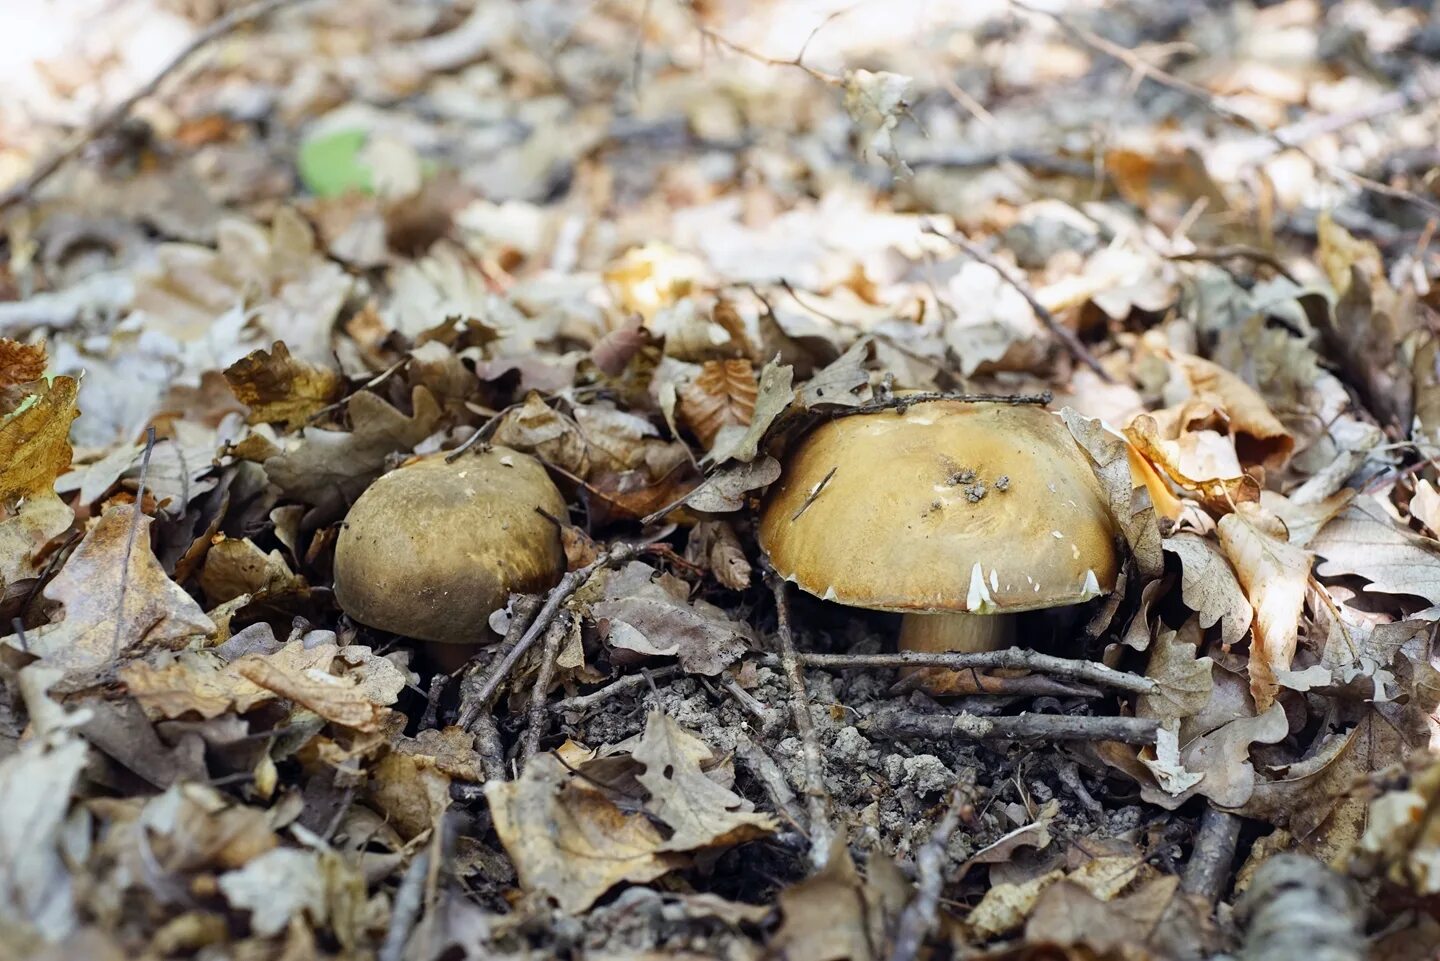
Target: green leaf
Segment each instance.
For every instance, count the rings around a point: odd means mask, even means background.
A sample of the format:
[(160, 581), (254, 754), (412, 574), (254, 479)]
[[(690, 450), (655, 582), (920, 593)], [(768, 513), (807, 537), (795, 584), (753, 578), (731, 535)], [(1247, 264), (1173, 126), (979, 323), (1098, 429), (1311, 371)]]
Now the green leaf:
[(361, 159), (360, 154), (368, 139), (368, 135), (364, 130), (347, 129), (305, 140), (298, 151), (297, 164), (301, 180), (309, 191), (319, 197), (337, 196), (351, 191), (372, 193), (371, 170)]

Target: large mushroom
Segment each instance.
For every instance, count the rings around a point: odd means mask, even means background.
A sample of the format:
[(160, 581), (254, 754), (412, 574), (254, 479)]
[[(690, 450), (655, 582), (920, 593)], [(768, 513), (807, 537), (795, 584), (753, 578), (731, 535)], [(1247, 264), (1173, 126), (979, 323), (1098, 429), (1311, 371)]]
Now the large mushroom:
[(342, 609), (354, 620), (372, 627), (439, 644), (482, 644), (495, 640), (486, 619), (515, 592), (533, 593), (550, 589), (564, 573), (565, 559), (558, 528), (550, 518), (564, 518), (567, 504), (541, 464), (532, 457), (502, 446), (465, 454), (451, 463), (444, 452), (423, 456), (379, 478), (358, 499), (347, 514), (335, 548), (335, 594)]
[(827, 422), (807, 435), (789, 457), (761, 512), (759, 539), (777, 572), (811, 594), (849, 606), (903, 613), (900, 648), (930, 652), (994, 650), (1013, 641), (1015, 613), (1080, 603), (1113, 590), (1120, 565), (1114, 530), (1103, 493), (1087, 459), (1058, 417), (1038, 406), (941, 400), (918, 403), (904, 410), (845, 416)]

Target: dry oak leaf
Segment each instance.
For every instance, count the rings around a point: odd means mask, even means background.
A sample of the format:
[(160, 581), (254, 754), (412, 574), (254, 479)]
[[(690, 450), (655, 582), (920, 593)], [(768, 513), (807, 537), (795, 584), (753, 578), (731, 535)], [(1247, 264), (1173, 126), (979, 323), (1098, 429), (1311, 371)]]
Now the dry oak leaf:
[(751, 462), (732, 464), (710, 473), (700, 485), (686, 497), (685, 505), (694, 510), (704, 513), (727, 513), (739, 510), (745, 506), (745, 497), (750, 491), (766, 487), (780, 477), (782, 469), (778, 460), (767, 454)]
[[(365, 733), (378, 731), (387, 711), (385, 705), (393, 703), (405, 680), (393, 663), (373, 655), (368, 648), (340, 648), (327, 644), (317, 645), (305, 654), (320, 654), (322, 663), (303, 667), (303, 654), (293, 649), (304, 647), (298, 638), (281, 650), (293, 650), (295, 660), (288, 660), (271, 655), (249, 654), (237, 659), (231, 666), (241, 677), (336, 724)], [(348, 658), (354, 663), (379, 668), (379, 672), (347, 672), (338, 676), (329, 670), (334, 660)]]
[(684, 855), (662, 852), (665, 840), (658, 828), (643, 813), (622, 811), (602, 793), (576, 777), (552, 753), (532, 757), (518, 781), (491, 781), (484, 787), (497, 835), (513, 863), (523, 889), (553, 898), (564, 913), (575, 914), (585, 910), (614, 885), (624, 882), (647, 882), (689, 862)]
[(1170, 357), (1181, 369), (1198, 398), (1224, 411), (1240, 462), (1244, 464), (1262, 464), (1270, 468), (1282, 468), (1295, 447), (1294, 437), (1272, 412), (1260, 394), (1238, 376), (1213, 362), (1189, 355), (1175, 354)]
[(1156, 417), (1150, 414), (1143, 414), (1136, 417), (1124, 431), (1126, 437), (1147, 461), (1182, 489), (1195, 495), (1208, 510), (1217, 515), (1232, 511), (1236, 504), (1259, 501), (1260, 487), (1255, 479), (1238, 471), (1238, 457), (1223, 435), (1207, 430), (1189, 432), (1183, 431), (1176, 437), (1164, 437)]
[(898, 869), (877, 850), (867, 864), (868, 879), (861, 879), (843, 837), (836, 837), (824, 867), (814, 875), (782, 890), (777, 896), (783, 920), (771, 943), (776, 957), (824, 961), (873, 961), (884, 956), (880, 948), (910, 896), (909, 886), (899, 875)]
[(1238, 643), (1250, 628), (1253, 612), (1229, 562), (1213, 542), (1194, 533), (1182, 532), (1164, 540), (1164, 549), (1180, 558), (1182, 569), (1181, 582), (1183, 603), (1199, 616), (1199, 627), (1208, 628), (1219, 622), (1221, 642), (1227, 645)]
[(685, 550), (685, 559), (708, 570), (722, 586), (735, 590), (743, 590), (751, 584), (752, 567), (745, 554), (738, 535), (728, 520), (701, 520), (691, 529)]
[(1367, 592), (1413, 595), (1425, 598), (1432, 604), (1440, 604), (1440, 542), (1414, 533), (1396, 523), (1375, 496), (1361, 495), (1342, 513), (1323, 527), (1312, 540), (1311, 548), (1323, 559), (1316, 571), (1323, 576), (1356, 574), (1368, 580)]
[(664, 573), (656, 577), (653, 568), (633, 560), (623, 569), (612, 574), (606, 582), (605, 598), (590, 605), (592, 618), (606, 623), (605, 638), (609, 646), (655, 657), (675, 656), (684, 672), (714, 676), (733, 663), (748, 649), (751, 638), (750, 628), (704, 600), (688, 601), (685, 582)]
[(248, 538), (229, 538), (219, 533), (210, 544), (199, 579), (200, 586), (210, 605), (219, 605), (244, 595), (255, 595), (293, 589), (300, 590), (307, 586), (305, 579), (293, 574), (278, 547), (266, 554)]
[(1196, 657), (1199, 634), (1193, 625), (1180, 631), (1161, 631), (1151, 646), (1146, 675), (1160, 685), (1155, 693), (1142, 695), (1137, 704), (1137, 716), (1167, 721), (1176, 721), (1199, 714), (1209, 702), (1213, 686), (1212, 674), (1213, 660), (1209, 657)]
[(284, 341), (275, 341), (270, 350), (257, 349), (229, 366), (222, 372), (236, 399), (250, 408), (248, 423), (279, 423), (287, 430), (295, 429), (339, 398), (343, 385), (340, 375), (333, 369), (293, 357)]
[(1067, 406), (1059, 412), (1074, 440), (1086, 453), (1106, 495), (1111, 512), (1131, 550), (1131, 555), (1143, 579), (1148, 580), (1160, 576), (1164, 566), (1161, 537), (1152, 500), (1143, 495), (1132, 473), (1130, 447), (1125, 440), (1106, 427), (1100, 419), (1087, 417)]
[(56, 478), (68, 470), (72, 456), (69, 434), (72, 421), (79, 415), (76, 400), (78, 384), (74, 378), (59, 375), (46, 384), (42, 381), (35, 382), (35, 392), (25, 396), (15, 409), (0, 415), (0, 503), (53, 491)]
[(13, 511), (0, 504), (0, 592), (8, 584), (39, 575), (44, 565), (37, 562), (42, 551), (52, 540), (68, 530), (75, 519), (73, 512), (54, 492), (25, 497)]
[(759, 446), (770, 427), (795, 399), (793, 384), (793, 367), (780, 363), (778, 357), (765, 365), (760, 372), (756, 402), (747, 427), (733, 426), (721, 430), (716, 436), (714, 445), (704, 460), (713, 464), (721, 464), (730, 459), (748, 463), (754, 461), (759, 451)]
[(8, 411), (15, 408), (26, 391), (26, 386), (42, 378), (47, 361), (45, 345), (41, 344), (27, 344), (8, 338), (0, 338), (0, 411)]
[[(150, 549), (149, 528), (152, 520), (143, 514), (136, 518), (134, 504), (120, 504), (105, 511), (43, 593), (46, 598), (64, 605), (64, 618), (26, 633), (27, 650), (41, 657), (47, 664), (68, 671), (90, 669), (142, 651), (178, 648), (195, 638), (210, 635), (216, 627), (194, 600), (168, 576)], [(19, 647), (18, 635), (3, 640)]]
[(705, 361), (695, 379), (680, 387), (678, 393), (679, 402), (677, 412), (680, 422), (692, 432), (707, 450), (712, 446), (718, 433), (727, 426), (744, 427), (750, 423), (755, 410), (758, 393), (756, 376), (751, 361), (743, 359)]
[(1255, 613), (1249, 663), (1252, 694), (1261, 713), (1269, 708), (1279, 687), (1276, 672), (1290, 670), (1298, 638), (1298, 629), (1313, 560), (1311, 553), (1288, 541), (1284, 525), (1272, 514), (1255, 504), (1241, 504), (1236, 511), (1221, 517), (1218, 526), (1219, 538)]
[(412, 450), (434, 430), (442, 413), (430, 392), (421, 386), (412, 390), (412, 414), (408, 417), (373, 393), (364, 390), (351, 396), (346, 403), (352, 431), (306, 429), (290, 447), (263, 462), (268, 477), (288, 496), (309, 504), (315, 509), (306, 518), (315, 525), (337, 518), (381, 472), (390, 453)]
[(706, 744), (683, 729), (664, 712), (651, 711), (644, 731), (631, 756), (645, 766), (645, 772), (636, 777), (649, 794), (645, 809), (665, 823), (673, 832), (661, 849), (667, 851), (689, 851), (698, 849), (731, 846), (773, 833), (776, 827), (774, 819), (766, 814), (754, 813), (752, 804), (705, 775), (702, 766), (716, 759)]

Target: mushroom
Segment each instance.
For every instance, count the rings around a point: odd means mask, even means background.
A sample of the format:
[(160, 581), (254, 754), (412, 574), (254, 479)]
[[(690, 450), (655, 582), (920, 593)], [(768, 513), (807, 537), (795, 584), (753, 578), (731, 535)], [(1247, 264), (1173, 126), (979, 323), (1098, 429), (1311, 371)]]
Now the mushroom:
[(1015, 612), (1077, 604), (1113, 590), (1120, 567), (1113, 525), (1102, 490), (1087, 459), (1057, 416), (1038, 406), (939, 400), (919, 403), (898, 413), (884, 412), (835, 418), (809, 433), (791, 455), (762, 509), (758, 538), (776, 571), (809, 593), (853, 607), (902, 612), (900, 649), (927, 652), (994, 650), (1013, 641)]
[[(339, 534), (335, 555), (335, 594), (342, 609), (354, 620), (372, 627), (439, 644), (482, 644), (491, 639), (487, 619), (514, 592), (536, 593), (552, 587), (565, 572), (565, 558), (558, 526), (539, 511), (563, 518), (567, 504), (541, 464), (530, 456), (502, 446), (447, 461), (445, 452), (423, 456), (377, 479), (350, 508)], [(448, 660), (443, 652), (431, 650), (439, 660)]]

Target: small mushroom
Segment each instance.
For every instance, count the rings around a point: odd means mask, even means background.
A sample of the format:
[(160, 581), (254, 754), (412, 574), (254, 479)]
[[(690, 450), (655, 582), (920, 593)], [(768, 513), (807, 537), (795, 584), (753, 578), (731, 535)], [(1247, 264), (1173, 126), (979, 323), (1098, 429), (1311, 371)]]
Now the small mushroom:
[(778, 572), (812, 594), (853, 607), (903, 612), (900, 648), (928, 652), (993, 650), (1011, 643), (1015, 612), (1077, 604), (1113, 590), (1120, 567), (1113, 526), (1104, 495), (1088, 461), (1058, 417), (1036, 406), (942, 400), (919, 403), (901, 413), (884, 412), (835, 418), (812, 431), (791, 454), (762, 509), (758, 539)]
[(508, 448), (496, 447), (447, 462), (445, 452), (423, 456), (377, 479), (350, 508), (337, 541), (335, 557), (335, 593), (340, 606), (354, 620), (372, 627), (440, 644), (484, 644), (495, 639), (486, 622), (490, 614), (505, 604), (510, 593), (547, 591), (564, 575), (565, 559), (558, 527), (538, 511), (564, 518), (566, 502), (538, 460)]

